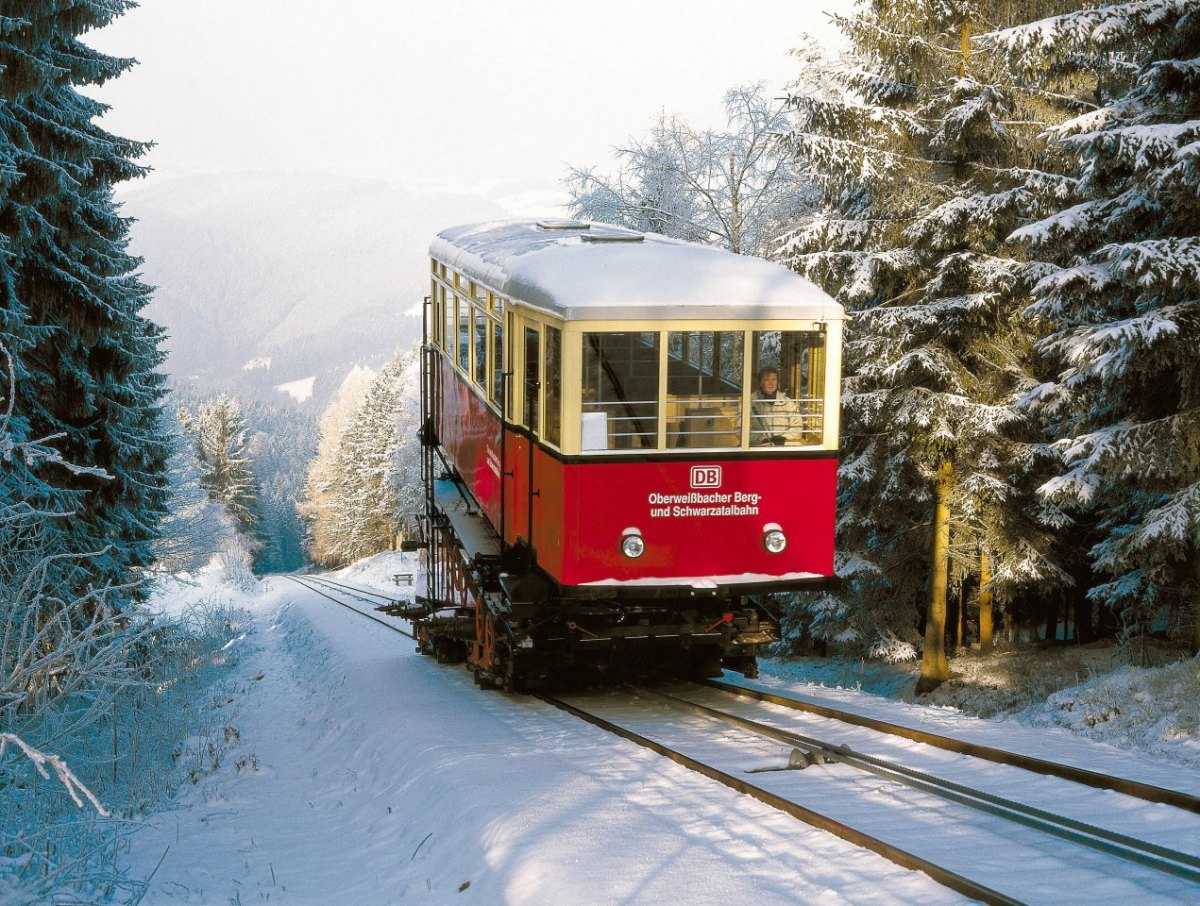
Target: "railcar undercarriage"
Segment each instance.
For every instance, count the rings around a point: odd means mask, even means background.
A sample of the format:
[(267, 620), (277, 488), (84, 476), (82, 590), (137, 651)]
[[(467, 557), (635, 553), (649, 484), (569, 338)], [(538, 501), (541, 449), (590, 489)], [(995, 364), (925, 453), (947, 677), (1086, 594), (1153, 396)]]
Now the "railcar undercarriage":
[(717, 676), (723, 666), (755, 677), (760, 648), (779, 638), (778, 624), (756, 598), (719, 589), (679, 587), (670, 592), (661, 588), (561, 588), (537, 568), (529, 551), (503, 550), (499, 539), (457, 481), (436, 481), (431, 512), (425, 526), (426, 585), (413, 606), (388, 611), (413, 620), (420, 652), (446, 662), (466, 662), (479, 685), (519, 691), (609, 680), (671, 676)]

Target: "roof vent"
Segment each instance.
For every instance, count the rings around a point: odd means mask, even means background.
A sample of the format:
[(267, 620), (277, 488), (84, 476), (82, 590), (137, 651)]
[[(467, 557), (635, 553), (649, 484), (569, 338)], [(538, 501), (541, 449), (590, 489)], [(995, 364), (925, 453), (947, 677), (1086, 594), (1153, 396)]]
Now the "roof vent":
[(644, 234), (635, 231), (612, 227), (606, 227), (598, 230), (593, 230), (581, 237), (582, 241), (596, 243), (619, 243), (642, 242), (644, 238)]
[(554, 231), (571, 230), (590, 230), (591, 223), (576, 220), (566, 219), (544, 219), (536, 222), (536, 226), (541, 229)]

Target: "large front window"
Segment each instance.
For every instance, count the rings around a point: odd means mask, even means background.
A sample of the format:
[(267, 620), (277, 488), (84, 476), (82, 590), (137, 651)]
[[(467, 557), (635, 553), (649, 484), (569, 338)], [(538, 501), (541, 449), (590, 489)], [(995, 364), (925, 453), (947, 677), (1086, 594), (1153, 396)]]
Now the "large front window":
[(581, 346), (580, 450), (585, 453), (614, 450), (657, 450), (816, 446), (825, 443), (826, 367), (826, 329), (801, 330), (685, 330), (658, 332), (583, 332)]
[(752, 419), (751, 446), (789, 446), (819, 444), (822, 440), (824, 425), (825, 361), (825, 331), (761, 331), (752, 333), (752, 354), (755, 383), (751, 396)]
[(735, 447), (741, 444), (744, 352), (744, 334), (739, 331), (687, 331), (667, 333), (667, 447)]

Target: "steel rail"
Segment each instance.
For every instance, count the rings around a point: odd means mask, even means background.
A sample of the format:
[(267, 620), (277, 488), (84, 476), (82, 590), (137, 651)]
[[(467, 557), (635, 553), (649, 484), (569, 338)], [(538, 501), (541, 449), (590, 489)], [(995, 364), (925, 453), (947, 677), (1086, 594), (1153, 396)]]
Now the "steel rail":
[(964, 895), (994, 906), (1021, 906), (1023, 902), (847, 825), (821, 813), (779, 796), (741, 778), (727, 773), (642, 735), (557, 698), (539, 695), (540, 700), (614, 734), (644, 747), (685, 767), (819, 829), (839, 837), (855, 845), (869, 850), (909, 870), (921, 871), (938, 883)]
[(707, 679), (702, 684), (725, 692), (755, 699), (810, 713), (912, 740), (947, 750), (998, 763), (1006, 764), (1045, 775), (1055, 776), (1099, 789), (1107, 789), (1148, 801), (1170, 805), (1200, 814), (1200, 797), (1181, 791), (1164, 788), (1127, 778), (1109, 776), (1085, 769), (998, 749), (984, 744), (974, 743), (936, 734), (799, 699), (723, 682), (719, 680)]
[(688, 707), (707, 717), (786, 744), (805, 747), (827, 758), (968, 807), (1095, 850), (1200, 884), (1200, 857), (1165, 847), (959, 784), (822, 740), (778, 728), (665, 693), (654, 693), (661, 697)]
[[(396, 599), (389, 595), (373, 590), (334, 581), (322, 576), (303, 575), (298, 577), (309, 581), (337, 587), (360, 596), (367, 596), (381, 598), (387, 601), (395, 601)], [(298, 578), (293, 575), (288, 578)]]
[[(411, 639), (415, 640), (415, 636), (401, 628), (370, 614), (364, 612), (336, 598), (322, 590), (306, 583), (301, 577), (293, 576), (286, 576), (309, 591), (353, 611), (357, 614), (380, 624)], [(310, 576), (302, 578), (311, 581)]]

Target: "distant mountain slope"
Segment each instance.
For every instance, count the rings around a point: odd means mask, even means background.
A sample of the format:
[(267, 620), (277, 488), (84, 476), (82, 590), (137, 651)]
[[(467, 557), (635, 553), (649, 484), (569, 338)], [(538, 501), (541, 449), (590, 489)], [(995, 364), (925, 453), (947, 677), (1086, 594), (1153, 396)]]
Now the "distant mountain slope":
[(268, 398), (278, 393), (273, 387), (315, 376), (312, 405), (321, 406), (353, 363), (377, 363), (420, 336), (420, 322), (412, 313), (428, 291), (427, 249), (433, 234), (449, 225), (504, 217), (503, 210), (488, 200), (466, 196), (412, 193), (381, 182), (320, 174), (262, 173), (179, 178), (123, 194), (123, 213), (136, 219), (131, 250), (144, 257), (143, 278), (158, 288), (146, 314), (167, 329), (168, 370), (176, 381), (202, 391), (215, 388)]

